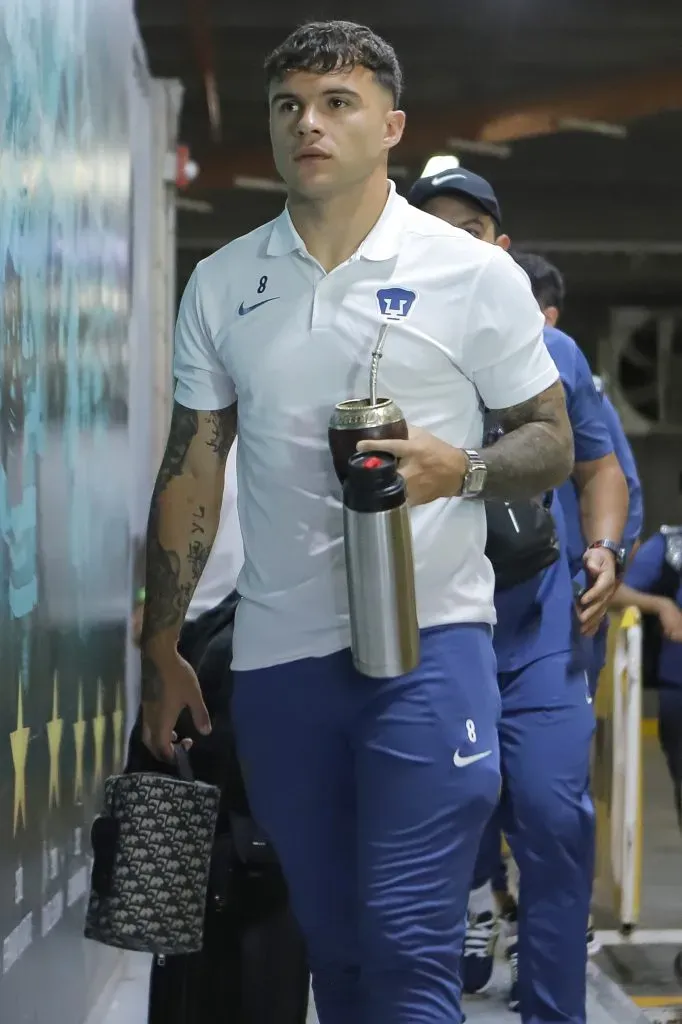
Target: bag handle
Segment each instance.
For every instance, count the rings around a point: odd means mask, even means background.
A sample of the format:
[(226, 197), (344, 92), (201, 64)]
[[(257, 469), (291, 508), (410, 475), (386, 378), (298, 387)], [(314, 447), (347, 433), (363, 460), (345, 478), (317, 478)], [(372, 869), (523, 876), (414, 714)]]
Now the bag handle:
[(182, 780), (194, 783), (195, 779), (188, 753), (180, 742), (173, 745), (175, 766), (179, 776)]

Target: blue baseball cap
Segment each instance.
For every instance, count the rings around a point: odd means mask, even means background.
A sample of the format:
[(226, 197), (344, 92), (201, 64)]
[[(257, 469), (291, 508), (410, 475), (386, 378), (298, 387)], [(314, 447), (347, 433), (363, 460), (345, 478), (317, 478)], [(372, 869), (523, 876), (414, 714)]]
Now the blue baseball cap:
[(487, 180), (476, 174), (461, 167), (457, 167), (430, 176), (417, 179), (410, 189), (407, 195), (408, 202), (415, 207), (422, 207), (428, 200), (437, 196), (446, 195), (461, 197), (469, 200), (479, 207), (494, 220), (499, 229), (501, 222), (501, 210), (493, 188)]

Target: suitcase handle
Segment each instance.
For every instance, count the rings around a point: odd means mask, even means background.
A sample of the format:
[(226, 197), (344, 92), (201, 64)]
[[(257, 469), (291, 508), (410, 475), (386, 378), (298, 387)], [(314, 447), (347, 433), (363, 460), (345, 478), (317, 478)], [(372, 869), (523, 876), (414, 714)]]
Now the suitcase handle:
[(182, 780), (194, 783), (195, 779), (188, 753), (180, 742), (173, 745), (175, 766), (179, 776)]

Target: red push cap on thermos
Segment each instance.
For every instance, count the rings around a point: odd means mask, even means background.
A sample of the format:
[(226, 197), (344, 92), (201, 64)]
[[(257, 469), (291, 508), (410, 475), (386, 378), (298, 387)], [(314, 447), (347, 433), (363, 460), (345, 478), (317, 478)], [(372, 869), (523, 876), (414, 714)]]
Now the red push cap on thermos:
[(404, 482), (398, 471), (397, 459), (390, 453), (376, 451), (364, 453), (356, 453), (349, 459), (346, 478), (343, 489), (344, 503), (347, 508), (360, 512), (376, 512), (389, 511), (405, 502), (405, 487)]

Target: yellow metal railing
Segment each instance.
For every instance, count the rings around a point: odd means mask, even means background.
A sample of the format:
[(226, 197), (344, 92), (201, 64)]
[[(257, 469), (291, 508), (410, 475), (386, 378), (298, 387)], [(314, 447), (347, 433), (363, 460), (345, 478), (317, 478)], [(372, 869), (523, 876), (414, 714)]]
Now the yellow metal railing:
[(597, 835), (594, 894), (596, 903), (613, 911), (623, 930), (628, 931), (637, 924), (640, 910), (642, 840), (642, 693), (641, 666), (642, 630), (638, 609), (628, 608), (621, 614), (612, 614), (610, 623), (606, 665), (601, 675), (595, 705), (597, 725), (593, 754), (592, 786), (596, 813)]

